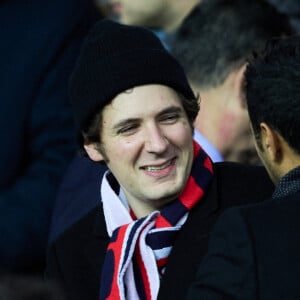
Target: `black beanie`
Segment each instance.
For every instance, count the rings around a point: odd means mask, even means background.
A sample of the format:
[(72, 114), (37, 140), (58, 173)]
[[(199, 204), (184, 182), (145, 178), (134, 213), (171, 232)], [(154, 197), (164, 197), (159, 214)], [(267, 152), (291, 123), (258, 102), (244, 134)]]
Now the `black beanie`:
[(194, 99), (194, 94), (190, 87), (185, 74), (182, 68), (178, 63), (163, 46), (159, 39), (148, 29), (141, 27), (123, 25), (110, 20), (102, 20), (97, 22), (88, 35), (84, 42), (74, 70), (70, 79), (70, 95), (75, 115), (75, 120), (80, 130), (86, 130), (95, 115), (118, 94), (136, 86), (148, 84), (160, 84), (168, 86), (181, 93), (188, 99)]

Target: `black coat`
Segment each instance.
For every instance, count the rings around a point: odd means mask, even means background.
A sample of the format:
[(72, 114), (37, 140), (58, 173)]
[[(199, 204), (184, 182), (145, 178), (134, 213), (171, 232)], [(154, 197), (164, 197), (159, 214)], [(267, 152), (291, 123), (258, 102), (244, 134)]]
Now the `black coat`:
[[(167, 268), (161, 283), (158, 299), (183, 299), (189, 286), (195, 275), (198, 266), (207, 249), (209, 231), (219, 215), (226, 207), (230, 206), (259, 201), (269, 197), (273, 188), (264, 169), (260, 167), (241, 166), (231, 163), (215, 164), (215, 174), (205, 196), (191, 212), (186, 222), (178, 235), (168, 260)], [(102, 207), (99, 205), (76, 223), (55, 241), (49, 251), (47, 264), (46, 277), (60, 281), (65, 289), (70, 300), (82, 300), (86, 299), (93, 300), (98, 300), (99, 296), (101, 269), (109, 239), (106, 230)]]
[(219, 219), (211, 235), (209, 250), (208, 254), (200, 266), (196, 281), (189, 293), (189, 300), (201, 299), (212, 300), (228, 299), (233, 300), (293, 300), (300, 299), (300, 289), (299, 285), (300, 271), (300, 192), (283, 198), (265, 201), (261, 203), (238, 208), (231, 208)]

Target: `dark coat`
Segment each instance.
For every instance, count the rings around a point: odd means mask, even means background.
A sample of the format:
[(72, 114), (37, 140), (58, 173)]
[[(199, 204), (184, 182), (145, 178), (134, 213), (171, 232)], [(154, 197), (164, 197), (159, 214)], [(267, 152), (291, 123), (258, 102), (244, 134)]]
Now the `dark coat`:
[(106, 165), (101, 163), (96, 163), (89, 158), (88, 157), (76, 156), (69, 166), (61, 182), (55, 201), (49, 235), (49, 245), (63, 232), (92, 209), (99, 204), (99, 200), (100, 186), (103, 174), (107, 169)]
[(6, 268), (10, 271), (28, 271), (42, 268), (41, 264), (44, 260), (50, 217), (57, 187), (67, 165), (75, 153), (74, 124), (67, 94), (69, 76), (72, 70), (88, 26), (90, 6), (88, 0), (49, 0), (2, 0), (0, 4), (0, 138), (1, 142), (0, 153), (0, 270)]
[(238, 208), (231, 208), (219, 219), (211, 235), (209, 251), (202, 263), (193, 286), (189, 292), (189, 300), (201, 299), (212, 300), (228, 299), (233, 300), (293, 300), (300, 299), (300, 289), (299, 285), (300, 271), (300, 192), (284, 198), (266, 201), (262, 203)]
[[(211, 228), (219, 214), (227, 207), (246, 203), (259, 201), (268, 197), (271, 193), (273, 188), (264, 169), (259, 167), (242, 166), (231, 163), (215, 164), (215, 174), (205, 196), (191, 212), (186, 222), (178, 235), (169, 258), (166, 271), (162, 280), (158, 299), (183, 299), (189, 285), (193, 279), (198, 266), (207, 249), (208, 235)], [(54, 242), (49, 250), (46, 273), (46, 277), (60, 281), (67, 292), (68, 299), (77, 300), (98, 300), (99, 296), (101, 269), (109, 239), (106, 230), (102, 207), (99, 205), (72, 226)]]

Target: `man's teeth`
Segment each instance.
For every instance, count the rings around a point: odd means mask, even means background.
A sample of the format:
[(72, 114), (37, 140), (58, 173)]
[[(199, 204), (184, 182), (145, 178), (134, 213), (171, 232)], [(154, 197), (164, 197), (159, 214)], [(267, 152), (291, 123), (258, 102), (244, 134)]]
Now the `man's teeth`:
[(171, 162), (171, 160), (169, 161), (165, 164), (160, 166), (147, 166), (146, 165), (145, 170), (150, 171), (157, 171), (162, 170), (166, 168), (170, 165), (171, 165), (172, 160)]

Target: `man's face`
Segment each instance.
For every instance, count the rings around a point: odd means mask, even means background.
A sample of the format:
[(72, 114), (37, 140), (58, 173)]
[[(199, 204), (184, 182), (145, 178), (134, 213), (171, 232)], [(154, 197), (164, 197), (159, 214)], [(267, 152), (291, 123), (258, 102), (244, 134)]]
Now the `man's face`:
[(159, 27), (159, 23), (160, 17), (163, 13), (166, 8), (166, 0), (150, 0), (152, 1), (146, 0), (110, 0), (114, 14), (119, 15), (121, 23), (129, 25), (136, 25), (154, 27)]
[(185, 185), (189, 176), (193, 159), (193, 147), (192, 130), (178, 94), (171, 88), (160, 85), (143, 85), (120, 94), (108, 105), (103, 110), (103, 125), (101, 137), (105, 160), (107, 165), (122, 187), (131, 206), (138, 205), (144, 205), (151, 209), (158, 209), (178, 197)]
[(250, 131), (249, 118), (244, 97), (239, 93), (235, 92), (233, 76), (229, 76), (227, 80), (222, 84), (216, 87), (204, 91), (196, 85), (192, 85), (195, 91), (200, 91), (201, 100), (200, 105), (200, 109), (195, 122), (195, 127), (206, 136), (211, 143), (219, 150), (225, 160), (238, 162), (255, 164), (259, 163), (259, 159), (255, 149), (254, 142)]

